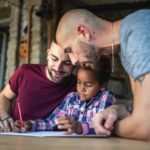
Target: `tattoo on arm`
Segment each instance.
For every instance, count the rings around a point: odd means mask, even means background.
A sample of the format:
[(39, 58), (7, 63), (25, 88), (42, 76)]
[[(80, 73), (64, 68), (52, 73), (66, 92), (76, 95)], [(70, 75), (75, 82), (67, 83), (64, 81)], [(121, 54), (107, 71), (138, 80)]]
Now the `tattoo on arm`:
[(142, 76), (137, 79), (139, 82), (142, 87), (143, 80), (144, 82), (145, 75)]

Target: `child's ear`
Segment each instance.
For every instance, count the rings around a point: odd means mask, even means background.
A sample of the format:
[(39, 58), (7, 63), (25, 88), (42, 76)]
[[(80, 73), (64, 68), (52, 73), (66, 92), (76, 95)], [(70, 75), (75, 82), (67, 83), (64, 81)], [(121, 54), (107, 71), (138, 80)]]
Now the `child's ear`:
[(78, 36), (82, 39), (80, 40), (85, 40), (89, 41), (91, 37), (91, 35), (90, 31), (85, 25), (81, 24), (80, 23), (77, 27), (77, 32)]

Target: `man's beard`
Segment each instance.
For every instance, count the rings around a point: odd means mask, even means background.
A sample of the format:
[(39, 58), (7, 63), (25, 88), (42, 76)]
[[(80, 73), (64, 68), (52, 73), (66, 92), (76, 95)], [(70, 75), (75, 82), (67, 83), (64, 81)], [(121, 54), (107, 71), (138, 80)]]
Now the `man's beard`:
[(68, 75), (67, 73), (61, 72), (63, 73), (63, 77), (62, 75), (61, 78), (54, 77), (52, 73), (52, 71), (53, 71), (55, 70), (50, 70), (47, 66), (48, 73), (50, 77), (52, 80), (53, 81), (57, 83), (59, 83), (63, 82)]
[(79, 42), (79, 46), (82, 51), (83, 54), (84, 52), (84, 57), (87, 58), (87, 63), (85, 60), (85, 63), (81, 61), (80, 60), (80, 65), (83, 66), (87, 66), (87, 67), (95, 70), (97, 67), (99, 63), (99, 59), (100, 61), (98, 53), (99, 54), (98, 52), (99, 50), (99, 48), (98, 48), (93, 45), (80, 41)]
[[(90, 44), (82, 42), (83, 41), (79, 41), (79, 43), (78, 43), (83, 52), (85, 52), (86, 56), (86, 58), (90, 61), (88, 62), (92, 62), (92, 64), (87, 65), (87, 67), (88, 65), (91, 69), (98, 70), (101, 68), (100, 65), (101, 64), (104, 62), (101, 62), (105, 60), (106, 63), (106, 59), (107, 60), (109, 64), (111, 59), (112, 53), (112, 46), (104, 47), (100, 48)], [(114, 50), (115, 48), (114, 54), (117, 55), (115, 54), (119, 53), (120, 49), (120, 45), (118, 44), (116, 45), (114, 45)], [(84, 65), (86, 66), (86, 63), (85, 65), (84, 62), (82, 63), (84, 64), (80, 63), (82, 64), (80, 65)]]

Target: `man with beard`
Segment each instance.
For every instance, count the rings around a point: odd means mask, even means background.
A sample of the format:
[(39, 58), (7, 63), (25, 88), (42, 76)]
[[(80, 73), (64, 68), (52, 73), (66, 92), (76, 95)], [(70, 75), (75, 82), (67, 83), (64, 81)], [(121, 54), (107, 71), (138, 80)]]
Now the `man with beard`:
[[(46, 66), (46, 64), (24, 64), (17, 69), (10, 79), (8, 84), (5, 87), (0, 94), (0, 131), (5, 132), (13, 131), (15, 128), (14, 121), (19, 119), (19, 113), (17, 105), (17, 101), (19, 101), (22, 109), (22, 115), (24, 120), (38, 119), (47, 117), (60, 103), (67, 94), (75, 90), (76, 82), (76, 78), (72, 74), (73, 66), (67, 54), (66, 55), (63, 51), (56, 43), (53, 42), (48, 50), (47, 58), (48, 62)], [(11, 105), (12, 103), (13, 101), (13, 105)]]
[(98, 62), (102, 55), (112, 55), (112, 71), (114, 67), (114, 53), (118, 52), (118, 47), (120, 44), (120, 56), (121, 62), (124, 68), (129, 76), (132, 88), (133, 98), (133, 110), (130, 115), (123, 106), (116, 105), (102, 111), (97, 114), (94, 119), (95, 130), (97, 134), (102, 134), (110, 135), (113, 130), (115, 134), (121, 137), (142, 140), (150, 140), (150, 117), (146, 117), (150, 115), (150, 91), (149, 93), (150, 85), (150, 20), (150, 10), (146, 9), (140, 10), (133, 13), (120, 20), (113, 22), (108, 21), (98, 17), (92, 13), (87, 10), (81, 9), (75, 9), (77, 10), (72, 10), (64, 14), (60, 21), (58, 25), (56, 36), (57, 43), (59, 44), (64, 51), (68, 53), (71, 60), (73, 64), (81, 63), (94, 68), (98, 68), (97, 67)]

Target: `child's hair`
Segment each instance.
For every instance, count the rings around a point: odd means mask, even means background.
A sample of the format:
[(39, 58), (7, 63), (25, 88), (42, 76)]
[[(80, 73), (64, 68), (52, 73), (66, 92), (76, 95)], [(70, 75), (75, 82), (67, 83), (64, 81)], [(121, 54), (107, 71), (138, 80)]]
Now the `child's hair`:
[(77, 70), (81, 68), (81, 69), (85, 70), (89, 70), (92, 71), (93, 74), (95, 79), (99, 82), (100, 85), (102, 85), (102, 84), (107, 82), (109, 80), (111, 72), (111, 61), (110, 61), (111, 59), (107, 56), (102, 56), (97, 69), (95, 70), (89, 67), (84, 66), (86, 65), (82, 65), (78, 66), (78, 69)]

